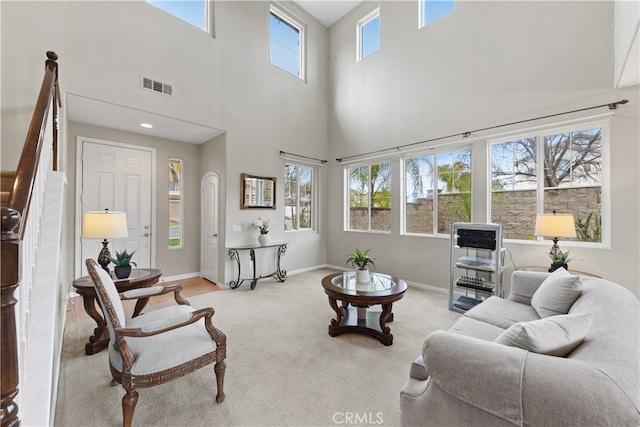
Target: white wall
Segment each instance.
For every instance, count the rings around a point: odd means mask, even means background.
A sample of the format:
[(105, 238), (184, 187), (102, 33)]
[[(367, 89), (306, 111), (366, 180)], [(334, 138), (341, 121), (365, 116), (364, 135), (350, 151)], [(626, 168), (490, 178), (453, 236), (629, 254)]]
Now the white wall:
[[(367, 1), (330, 28), (330, 109), (329, 157), (333, 159), (564, 111), (612, 102), (627, 97), (631, 102), (619, 110), (611, 122), (611, 249), (576, 248), (571, 252), (582, 259), (571, 262), (571, 268), (593, 272), (620, 283), (638, 294), (639, 224), (638, 159), (639, 153), (638, 86), (622, 90), (613, 90), (613, 2), (456, 2), (455, 11), (422, 29), (417, 28), (417, 7), (414, 1), (375, 2)], [(446, 287), (448, 282), (448, 237), (413, 237), (400, 235), (400, 173), (393, 175), (392, 234), (373, 234), (343, 231), (343, 201), (342, 166), (334, 161), (329, 166), (329, 228), (327, 257), (330, 264), (343, 265), (346, 255), (356, 247), (372, 248), (378, 269), (413, 281)], [(381, 50), (360, 62), (355, 63), (355, 27), (356, 21), (378, 5), (381, 13)], [(548, 243), (509, 244), (505, 245), (510, 249), (516, 265), (547, 265)], [(485, 153), (474, 155), (474, 180), (487, 174), (486, 158), (486, 142), (474, 142), (474, 149)], [(474, 221), (486, 220), (486, 190), (474, 191)], [(397, 172), (400, 164), (396, 156), (392, 166)]]
[[(140, 1), (70, 2), (2, 2), (2, 53), (2, 168), (15, 169), (42, 76), (45, 50), (55, 50), (60, 57), (60, 86), (62, 91), (151, 112), (225, 130), (224, 149), (214, 148), (218, 139), (196, 148), (205, 154), (195, 163), (199, 174), (212, 170), (219, 173), (227, 187), (220, 195), (228, 195), (221, 218), (228, 219), (223, 235), (227, 245), (255, 241), (258, 231), (248, 225), (258, 216), (270, 216), (277, 224), (273, 234), (276, 239), (290, 241), (290, 249), (283, 261), (283, 269), (296, 270), (325, 263), (326, 246), (319, 232), (283, 233), (283, 183), (279, 178), (277, 210), (240, 210), (239, 193), (240, 174), (244, 172), (282, 178), (284, 164), (279, 155), (280, 150), (326, 159), (327, 119), (327, 81), (328, 31), (292, 3), (282, 2), (283, 7), (297, 16), (307, 25), (307, 81), (302, 81), (269, 64), (268, 43), (269, 3), (264, 1), (216, 1), (216, 39)], [(161, 256), (163, 239), (158, 235), (158, 266), (165, 271), (165, 263), (175, 261), (166, 271), (175, 274), (191, 273), (199, 270), (199, 248), (190, 250), (186, 260)], [(173, 84), (174, 97), (164, 97), (139, 89), (140, 74)], [(66, 134), (64, 159), (74, 159), (76, 131)], [(96, 128), (96, 134), (88, 137), (119, 138), (122, 133)], [(320, 172), (320, 199), (326, 199), (324, 174)], [(74, 180), (73, 163), (62, 165), (70, 180)], [(73, 229), (66, 228), (64, 241), (73, 244)], [(199, 199), (188, 202), (198, 213), (196, 225), (199, 223)], [(242, 224), (243, 232), (231, 233), (232, 224)], [(160, 214), (165, 207), (159, 203), (157, 224), (163, 224)], [(321, 215), (318, 230), (325, 226), (326, 216)], [(129, 133), (122, 138), (133, 141), (137, 138)], [(220, 267), (224, 278), (224, 257)], [(225, 159), (213, 158), (219, 154), (226, 155)], [(199, 176), (194, 188), (199, 191)]]
[[(226, 174), (226, 246), (257, 242), (258, 230), (251, 225), (259, 216), (273, 219), (277, 224), (270, 234), (276, 240), (289, 242), (288, 250), (282, 261), (284, 269), (291, 270), (324, 264), (326, 249), (323, 235), (317, 232), (283, 232), (284, 209), (283, 180), (284, 163), (279, 154), (280, 150), (322, 159), (326, 159), (327, 123), (327, 67), (328, 45), (327, 30), (290, 2), (280, 4), (306, 24), (307, 44), (307, 81), (303, 81), (270, 64), (268, 53), (268, 25), (269, 3), (265, 1), (251, 2), (217, 2), (219, 17), (217, 34), (224, 42), (222, 56), (224, 63), (222, 72), (227, 155)], [(240, 176), (242, 172), (254, 175), (277, 177), (276, 209), (240, 209)], [(320, 200), (326, 200), (325, 170), (320, 170)], [(227, 282), (233, 277), (233, 267), (230, 261), (227, 265)], [(326, 216), (321, 212), (319, 230), (325, 229)], [(242, 232), (233, 232), (233, 224), (242, 226)]]

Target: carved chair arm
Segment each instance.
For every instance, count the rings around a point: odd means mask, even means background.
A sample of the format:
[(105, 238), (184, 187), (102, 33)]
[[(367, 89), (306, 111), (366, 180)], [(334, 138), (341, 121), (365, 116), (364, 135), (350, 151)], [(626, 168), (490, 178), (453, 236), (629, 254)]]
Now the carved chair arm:
[(195, 311), (178, 315), (170, 318), (152, 322), (146, 325), (143, 325), (138, 328), (116, 328), (115, 330), (116, 336), (123, 337), (146, 337), (155, 335), (180, 328), (194, 323), (204, 317), (211, 318), (214, 312), (213, 308), (204, 308)]
[(174, 298), (177, 304), (182, 305), (190, 305), (190, 303), (180, 295), (182, 289), (182, 285), (178, 283), (172, 285), (160, 286), (160, 285), (143, 288), (133, 289), (119, 294), (122, 300), (127, 300), (143, 298), (162, 295), (170, 292), (174, 292)]

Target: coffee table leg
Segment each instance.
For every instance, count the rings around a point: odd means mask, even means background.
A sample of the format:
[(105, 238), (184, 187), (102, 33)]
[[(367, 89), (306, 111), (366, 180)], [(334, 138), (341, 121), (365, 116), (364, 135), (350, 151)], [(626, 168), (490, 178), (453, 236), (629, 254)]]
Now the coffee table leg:
[(380, 315), (379, 322), (382, 333), (386, 335), (390, 333), (390, 328), (385, 324), (389, 321), (393, 321), (392, 304), (382, 304), (383, 311)]
[[(344, 315), (344, 312), (342, 308), (338, 307), (337, 302), (337, 300), (330, 297), (329, 298), (329, 303), (332, 309), (335, 311), (336, 315), (336, 319), (331, 319), (331, 326), (336, 326), (340, 325)], [(331, 336), (331, 332), (330, 330), (330, 334)]]

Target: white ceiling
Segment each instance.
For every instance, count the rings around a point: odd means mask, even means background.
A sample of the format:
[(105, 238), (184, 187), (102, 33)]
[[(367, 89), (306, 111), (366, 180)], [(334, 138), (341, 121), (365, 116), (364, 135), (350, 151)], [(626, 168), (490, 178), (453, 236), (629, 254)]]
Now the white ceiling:
[[(77, 95), (68, 93), (66, 99), (68, 120), (140, 134), (195, 144), (201, 144), (223, 133), (221, 130), (176, 119)], [(329, 27), (364, 1), (352, 0), (294, 0), (295, 3), (325, 26)], [(152, 129), (142, 128), (140, 123), (149, 123), (153, 125)]]
[(364, 1), (346, 0), (294, 0), (293, 2), (315, 18), (326, 27), (329, 27)]
[[(139, 110), (93, 99), (73, 94), (67, 93), (66, 98), (68, 120), (156, 137), (196, 144), (201, 144), (223, 133), (221, 130)], [(142, 128), (140, 123), (148, 123), (153, 125), (152, 129)]]

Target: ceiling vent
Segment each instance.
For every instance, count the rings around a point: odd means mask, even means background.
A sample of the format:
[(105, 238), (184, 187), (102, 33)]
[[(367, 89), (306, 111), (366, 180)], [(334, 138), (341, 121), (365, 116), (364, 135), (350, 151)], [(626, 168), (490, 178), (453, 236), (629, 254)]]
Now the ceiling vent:
[(144, 89), (159, 93), (170, 96), (172, 96), (172, 86), (168, 84), (158, 81), (152, 79), (147, 77), (141, 76), (141, 87)]

